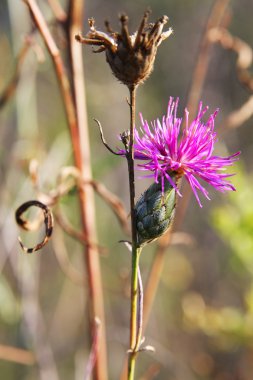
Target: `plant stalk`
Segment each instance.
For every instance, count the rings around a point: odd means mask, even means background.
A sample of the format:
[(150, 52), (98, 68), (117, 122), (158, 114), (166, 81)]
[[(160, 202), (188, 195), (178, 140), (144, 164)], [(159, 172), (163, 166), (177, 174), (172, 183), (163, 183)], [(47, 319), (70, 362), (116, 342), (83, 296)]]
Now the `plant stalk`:
[(134, 378), (136, 358), (138, 350), (138, 346), (140, 338), (138, 335), (138, 280), (139, 260), (141, 249), (137, 245), (136, 217), (135, 214), (135, 186), (134, 163), (134, 134), (135, 122), (136, 100), (136, 86), (134, 85), (129, 87), (130, 97), (130, 136), (127, 156), (129, 179), (130, 204), (131, 214), (132, 240), (132, 265), (131, 288), (131, 303), (130, 326), (130, 345), (128, 365), (128, 380), (133, 380)]
[[(94, 319), (99, 318), (101, 325), (98, 344), (98, 349), (95, 354), (94, 369), (94, 379), (99, 380), (107, 380), (107, 360), (106, 345), (105, 322), (102, 283), (98, 248), (91, 243), (96, 241), (94, 194), (93, 189), (89, 186), (85, 186), (79, 189), (79, 194), (81, 206), (81, 212), (84, 234), (87, 238), (88, 242), (85, 249), (84, 254), (88, 275), (90, 296), (90, 326), (94, 326)], [(86, 105), (82, 51), (82, 46), (76, 42), (75, 36), (82, 27), (84, 0), (70, 0), (69, 3), (68, 35), (69, 39), (69, 51), (71, 70), (72, 88), (75, 105), (79, 137), (79, 143), (76, 149), (80, 151), (81, 161), (80, 170), (84, 181), (90, 181), (92, 178), (90, 156), (89, 138)]]
[[(74, 36), (81, 24), (82, 20), (82, 1), (72, 0), (69, 7), (70, 14), (67, 25), (69, 32), (71, 48), (70, 55), (72, 63), (72, 82), (70, 83), (61, 54), (51, 34), (47, 24), (35, 0), (24, 0), (28, 7), (35, 23), (44, 41), (53, 62), (61, 91), (72, 142), (75, 165), (82, 174), (84, 180), (91, 180), (91, 175), (88, 131), (85, 107), (85, 95), (83, 86), (82, 59), (81, 53), (78, 49), (78, 45), (75, 41)], [(90, 299), (90, 315), (91, 331), (94, 324), (94, 319), (98, 317), (102, 325), (99, 344), (99, 351), (94, 366), (94, 378), (97, 380), (107, 380), (106, 346), (105, 342), (104, 323), (104, 316), (102, 288), (98, 248), (91, 243), (96, 240), (95, 227), (95, 218), (92, 188), (88, 187), (81, 187), (79, 192), (81, 217), (82, 217), (83, 233), (87, 240), (84, 255), (86, 260), (89, 283)]]
[[(139, 330), (138, 316), (139, 314), (138, 305), (139, 307), (138, 297), (139, 293), (138, 289), (139, 285), (138, 276), (139, 265), (139, 261), (141, 250), (141, 248), (136, 248), (132, 250), (132, 273), (131, 296), (131, 311), (130, 334), (130, 345), (128, 365), (128, 380), (134, 380), (135, 369), (136, 359), (138, 352), (139, 346), (141, 339), (141, 329)], [(142, 321), (139, 322), (142, 324)]]

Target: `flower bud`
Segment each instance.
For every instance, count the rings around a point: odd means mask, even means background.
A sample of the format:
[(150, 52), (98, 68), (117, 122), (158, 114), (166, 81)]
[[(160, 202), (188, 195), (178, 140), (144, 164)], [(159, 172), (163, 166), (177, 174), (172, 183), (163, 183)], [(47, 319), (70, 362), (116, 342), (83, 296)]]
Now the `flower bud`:
[(164, 185), (164, 190), (162, 191), (161, 183), (153, 183), (144, 193), (137, 202), (135, 207), (136, 215), (137, 242), (140, 247), (155, 240), (166, 232), (170, 226), (174, 218), (176, 202), (176, 191), (167, 180)]

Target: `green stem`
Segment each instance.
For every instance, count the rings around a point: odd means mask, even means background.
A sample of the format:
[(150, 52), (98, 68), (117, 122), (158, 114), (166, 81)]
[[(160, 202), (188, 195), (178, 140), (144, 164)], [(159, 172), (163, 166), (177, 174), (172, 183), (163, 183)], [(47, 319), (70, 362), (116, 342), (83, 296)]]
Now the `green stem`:
[(138, 329), (138, 275), (139, 261), (141, 250), (141, 248), (134, 246), (132, 248), (132, 273), (131, 296), (131, 313), (130, 336), (130, 347), (128, 367), (128, 380), (134, 380), (135, 367), (136, 359), (141, 339), (141, 330)]
[(132, 267), (131, 290), (131, 306), (130, 329), (130, 344), (128, 368), (128, 380), (133, 380), (134, 378), (136, 357), (137, 355), (139, 344), (140, 339), (138, 331), (138, 276), (139, 260), (141, 249), (138, 247), (137, 242), (136, 219), (135, 214), (135, 189), (134, 166), (134, 148), (133, 144), (134, 140), (135, 116), (136, 100), (136, 86), (129, 87), (130, 97), (130, 137), (127, 158), (128, 163), (129, 181), (130, 201), (131, 215), (132, 237)]
[(130, 349), (134, 348), (136, 341), (136, 311), (133, 311), (133, 305), (134, 307), (133, 298), (137, 297), (138, 279), (138, 270), (137, 239), (135, 211), (135, 184), (134, 161), (134, 149), (133, 145), (134, 139), (135, 117), (136, 97), (136, 87), (134, 86), (129, 87), (130, 97), (130, 136), (127, 157), (128, 166), (129, 182), (130, 203), (131, 217), (132, 244), (132, 272), (131, 295), (131, 310), (130, 333)]

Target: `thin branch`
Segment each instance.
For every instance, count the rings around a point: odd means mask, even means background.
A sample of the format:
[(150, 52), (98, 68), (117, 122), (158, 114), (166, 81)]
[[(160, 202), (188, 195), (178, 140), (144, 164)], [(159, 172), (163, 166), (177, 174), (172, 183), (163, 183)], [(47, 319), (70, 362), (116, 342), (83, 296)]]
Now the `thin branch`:
[(188, 96), (188, 102), (187, 107), (189, 114), (193, 116), (197, 111), (198, 104), (201, 94), (204, 83), (207, 73), (210, 57), (210, 52), (212, 45), (209, 40), (209, 31), (213, 28), (221, 25), (224, 20), (224, 15), (226, 14), (228, 6), (229, 6), (230, 0), (215, 0), (210, 14), (206, 23), (205, 29), (201, 40), (198, 54), (192, 78), (192, 82)]
[(120, 156), (120, 154), (116, 152), (111, 148), (110, 147), (107, 143), (104, 137), (103, 129), (102, 128), (101, 124), (98, 120), (94, 118), (94, 120), (97, 124), (99, 128), (100, 132), (101, 139), (103, 144), (112, 154)]
[(98, 356), (98, 355), (100, 336), (101, 323), (99, 319), (99, 318), (96, 317), (94, 323), (94, 330), (93, 328), (94, 333), (93, 337), (92, 346), (85, 372), (84, 380), (89, 380), (91, 375)]
[(252, 94), (253, 91), (253, 77), (248, 69), (252, 65), (253, 57), (253, 51), (251, 47), (244, 41), (239, 38), (232, 35), (227, 29), (223, 28), (217, 28), (217, 27), (210, 30), (209, 29), (208, 38), (211, 43), (219, 43), (224, 49), (228, 49), (234, 51), (237, 55), (237, 59), (236, 63), (238, 79)]
[[(85, 104), (84, 79), (82, 68), (82, 58), (81, 45), (75, 43), (75, 36), (81, 28), (83, 12), (83, 1), (77, 0), (69, 2), (69, 17), (66, 25), (69, 38), (69, 60), (71, 63), (72, 83), (70, 84), (63, 62), (58, 49), (53, 39), (43, 16), (35, 1), (33, 0), (24, 0), (28, 6), (34, 21), (44, 40), (49, 53), (52, 58), (62, 94), (65, 109), (70, 130), (74, 154), (75, 164), (82, 174), (83, 178), (90, 180), (91, 176), (89, 142)], [(105, 327), (104, 314), (103, 297), (98, 250), (89, 244), (86, 245), (84, 255), (87, 267), (89, 283), (91, 316), (99, 316), (101, 323)], [(79, 195), (81, 207), (81, 214), (84, 234), (90, 241), (96, 241), (93, 193), (92, 189), (87, 187), (86, 189), (80, 189)], [(100, 351), (95, 366), (95, 376), (97, 380), (107, 380), (107, 368), (105, 334), (105, 329), (103, 329), (101, 335), (101, 342)]]
[(25, 42), (20, 51), (16, 59), (16, 64), (13, 76), (8, 84), (0, 96), (0, 109), (5, 106), (15, 93), (19, 82), (20, 76), (21, 67), (22, 67), (24, 60), (31, 46), (31, 38), (27, 38), (26, 37)]
[[(252, 95), (253, 92), (253, 76), (250, 72), (249, 69), (252, 64), (253, 58), (253, 52), (252, 48), (248, 44), (237, 37), (234, 37), (229, 31), (224, 28), (214, 28), (209, 31), (209, 39), (211, 43), (219, 43), (224, 49), (228, 49), (234, 51), (237, 55), (237, 59), (236, 64), (238, 79), (246, 88)], [(238, 109), (230, 113), (226, 119), (223, 126), (224, 130), (228, 128), (236, 128), (242, 125), (246, 121), (253, 115), (253, 96), (251, 95), (243, 105)]]
[(57, 0), (47, 0), (50, 7), (53, 13), (56, 20), (62, 23), (63, 22), (65, 22), (67, 18), (67, 15), (65, 11), (62, 7), (59, 1)]
[[(116, 216), (124, 232), (128, 235), (130, 234), (128, 223), (128, 215), (120, 199), (110, 191), (100, 182), (93, 180), (83, 180), (80, 172), (76, 167), (72, 166), (63, 167), (60, 172), (57, 178), (57, 187), (46, 194), (40, 191), (38, 184), (38, 166), (36, 161), (32, 159), (29, 169), (31, 178), (39, 200), (40, 201), (48, 206), (53, 206), (57, 204), (61, 198), (69, 193), (76, 185), (78, 189), (85, 189), (86, 186), (91, 186), (96, 191), (112, 210)], [(76, 230), (67, 222), (60, 210), (59, 205), (56, 214), (58, 222), (67, 233), (81, 242), (88, 244), (87, 238), (83, 233)], [(103, 249), (96, 244), (91, 242), (89, 243), (95, 245), (100, 251)], [(38, 223), (36, 223), (33, 229), (38, 229)], [(28, 227), (31, 231), (32, 226)]]
[[(68, 30), (70, 71), (72, 80), (71, 87), (75, 105), (78, 131), (79, 135), (78, 145), (74, 149), (79, 151), (81, 162), (76, 164), (82, 175), (83, 181), (90, 181), (92, 178), (88, 124), (87, 117), (84, 74), (83, 69), (83, 58), (82, 45), (76, 42), (75, 36), (82, 28), (83, 18), (84, 0), (69, 0), (69, 7)], [(90, 295), (89, 299), (90, 301), (91, 317), (90, 319), (91, 333), (95, 334), (94, 321), (96, 317), (101, 321), (100, 342), (100, 346), (94, 367), (94, 379), (99, 380), (108, 380), (107, 359), (106, 336), (104, 309), (103, 291), (98, 249), (92, 245), (88, 244), (84, 253), (84, 258), (87, 266)], [(94, 193), (91, 187), (87, 186), (79, 190), (81, 206), (81, 213), (84, 233), (90, 241), (96, 241), (96, 227), (94, 197)]]
[(228, 128), (228, 129), (232, 128), (236, 128), (242, 125), (253, 116), (253, 95), (248, 98), (248, 99), (240, 108), (230, 113), (226, 119), (225, 122), (224, 128)]
[[(79, 142), (79, 136), (77, 127), (77, 123), (74, 104), (73, 102), (70, 85), (64, 65), (62, 58), (48, 27), (46, 22), (35, 0), (24, 0), (28, 7), (35, 24), (37, 27), (44, 41), (48, 51), (53, 61), (60, 87), (62, 95), (67, 118), (68, 124), (70, 129), (73, 146), (78, 146)], [(81, 158), (80, 153), (74, 148), (75, 161), (80, 168), (81, 162)]]
[(11, 346), (4, 345), (0, 345), (0, 359), (3, 360), (10, 361), (21, 364), (26, 365), (34, 365), (35, 363), (35, 355), (30, 351)]

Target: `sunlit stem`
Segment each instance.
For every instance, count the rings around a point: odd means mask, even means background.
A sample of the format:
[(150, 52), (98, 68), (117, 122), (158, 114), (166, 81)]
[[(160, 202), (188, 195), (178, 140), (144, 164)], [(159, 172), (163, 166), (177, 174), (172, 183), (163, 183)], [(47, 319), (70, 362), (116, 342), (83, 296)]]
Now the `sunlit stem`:
[(136, 86), (134, 85), (129, 87), (130, 95), (130, 135), (127, 155), (129, 178), (130, 203), (131, 213), (132, 241), (132, 266), (131, 289), (131, 307), (130, 330), (130, 344), (128, 368), (128, 380), (133, 380), (134, 378), (136, 358), (141, 337), (139, 335), (140, 329), (138, 329), (140, 322), (138, 316), (138, 282), (139, 260), (141, 250), (138, 246), (137, 241), (136, 220), (135, 211), (135, 187), (134, 164), (134, 144), (133, 146), (134, 138), (135, 119), (136, 99)]
[(139, 261), (141, 250), (141, 248), (133, 247), (132, 252), (132, 275), (131, 298), (131, 313), (130, 336), (130, 348), (129, 352), (128, 373), (128, 380), (134, 380), (135, 367), (136, 359), (138, 353), (139, 347), (141, 340), (142, 322), (142, 312), (140, 315), (139, 292), (139, 281), (138, 277), (139, 265)]

